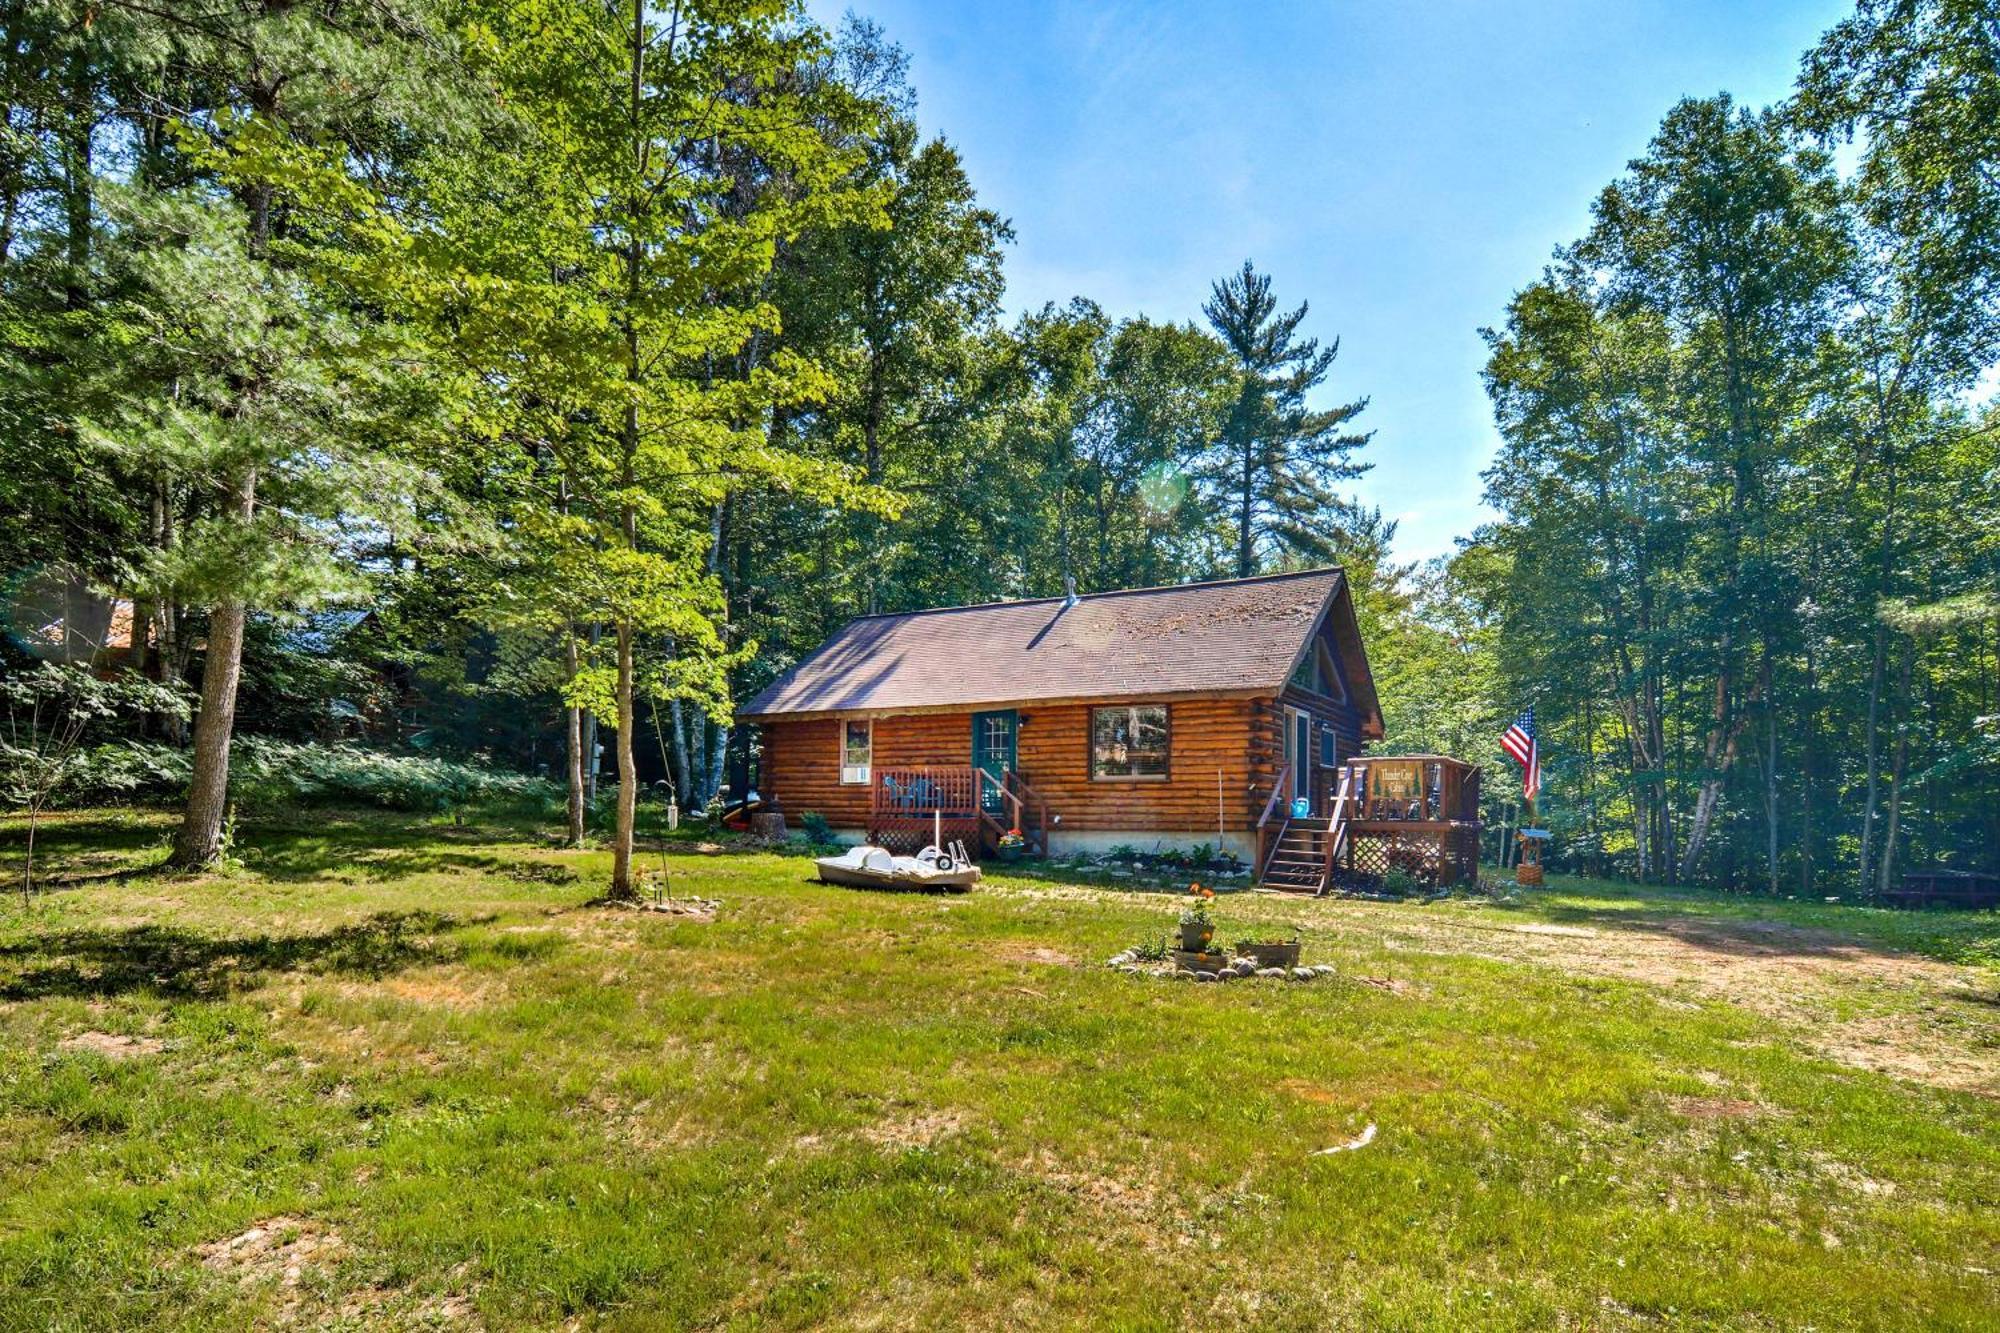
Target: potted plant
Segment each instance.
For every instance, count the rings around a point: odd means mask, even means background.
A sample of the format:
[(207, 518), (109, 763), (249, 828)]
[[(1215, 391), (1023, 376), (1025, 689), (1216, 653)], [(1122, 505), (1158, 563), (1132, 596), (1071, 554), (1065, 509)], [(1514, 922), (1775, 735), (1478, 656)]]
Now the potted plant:
[(1012, 863), (1018, 860), (1025, 850), (1026, 842), (1024, 835), (1019, 828), (1012, 828), (1000, 836), (997, 842), (998, 859), (1004, 863)]
[(1183, 951), (1195, 953), (1204, 952), (1214, 935), (1215, 924), (1207, 906), (1214, 896), (1213, 891), (1197, 884), (1191, 885), (1189, 905), (1183, 909), (1179, 919), (1179, 929)]

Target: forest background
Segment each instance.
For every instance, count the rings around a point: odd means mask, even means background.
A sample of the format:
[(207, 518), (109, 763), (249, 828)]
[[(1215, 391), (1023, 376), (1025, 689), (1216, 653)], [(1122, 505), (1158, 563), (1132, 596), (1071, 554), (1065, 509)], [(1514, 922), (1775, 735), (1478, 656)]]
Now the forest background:
[(783, 0), (717, 0), (649, 8), (574, 0), (188, 0), (6, 0), (0, 185), (0, 531), (9, 794), (19, 803), (148, 794), (185, 803), (174, 858), (197, 866), (227, 851), (231, 772), (350, 772), (376, 759), (448, 784), (547, 779), (567, 795), (569, 837), (609, 831), (624, 892), (640, 794), (697, 808), (752, 770), (755, 738), (730, 726), (731, 710), (853, 615), (1343, 564), (1354, 584), (1394, 750), (1447, 751), (1505, 770), (1497, 735), (1524, 706), (1539, 714), (1556, 863), (1597, 872), (1783, 894), (1869, 894), (1909, 867), (2000, 867), (2000, 411), (2000, 6), (1980, 0), (1867, 0), (1802, 58), (1793, 97), (1770, 108), (1705, 97), (1665, 108), (1656, 136), (1492, 322), (1485, 378), (1502, 444), (1483, 477), (1494, 518), (1434, 561), (1399, 563), (1392, 524), (1367, 499), (1369, 459), (1410, 444), (1371, 434), (1365, 386), (1341, 377), (1337, 293), (1294, 292), (1250, 262), (1217, 278), (1194, 325), (1076, 300), (1004, 317), (1008, 221), (985, 206), (951, 142), (919, 131), (906, 59), (888, 32), (852, 16), (830, 32)]

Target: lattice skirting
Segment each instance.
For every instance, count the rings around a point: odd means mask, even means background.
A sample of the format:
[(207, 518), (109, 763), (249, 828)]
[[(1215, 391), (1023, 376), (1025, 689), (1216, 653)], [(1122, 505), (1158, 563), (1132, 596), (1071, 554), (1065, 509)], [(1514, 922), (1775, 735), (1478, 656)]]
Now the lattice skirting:
[(1357, 875), (1381, 878), (1398, 871), (1422, 885), (1437, 887), (1477, 878), (1478, 826), (1467, 825), (1445, 831), (1419, 830), (1393, 832), (1355, 831), (1350, 838), (1347, 869)]
[[(920, 818), (877, 818), (868, 829), (868, 841), (899, 855), (912, 855), (932, 842), (935, 829), (930, 816)], [(978, 855), (979, 822), (975, 819), (957, 819), (948, 817), (942, 820), (942, 835), (947, 844), (955, 840), (961, 840)]]

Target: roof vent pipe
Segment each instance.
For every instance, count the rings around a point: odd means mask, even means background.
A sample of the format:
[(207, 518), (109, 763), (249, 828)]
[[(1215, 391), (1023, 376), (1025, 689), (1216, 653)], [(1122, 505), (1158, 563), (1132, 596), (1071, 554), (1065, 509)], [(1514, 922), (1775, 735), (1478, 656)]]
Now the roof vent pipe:
[(1079, 599), (1077, 594), (1074, 576), (1066, 573), (1064, 577), (1066, 592), (1064, 603), (1064, 609), (1075, 606)]

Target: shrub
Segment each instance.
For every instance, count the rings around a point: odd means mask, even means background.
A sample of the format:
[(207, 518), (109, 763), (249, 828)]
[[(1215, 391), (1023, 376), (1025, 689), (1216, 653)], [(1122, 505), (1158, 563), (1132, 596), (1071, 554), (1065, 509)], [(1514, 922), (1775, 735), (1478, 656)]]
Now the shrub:
[(446, 811), (475, 802), (508, 802), (547, 806), (561, 795), (556, 787), (544, 779), (427, 756), (389, 754), (350, 745), (318, 746), (251, 738), (231, 761), (231, 787), (239, 796), (255, 801), (307, 804), (365, 804), (410, 812)]
[(187, 695), (131, 675), (100, 679), (87, 669), (44, 662), (31, 670), (0, 679), (0, 715), (4, 715), (4, 729), (0, 729), (0, 801), (23, 808), (28, 815), (22, 888), (24, 898), (32, 891), (37, 827), (42, 813), (61, 796), (78, 792), (92, 752), (84, 747), (85, 740), (121, 721), (149, 713), (187, 717)]
[[(393, 754), (353, 745), (317, 745), (241, 736), (231, 748), (231, 796), (255, 803), (309, 805), (357, 804), (410, 812), (442, 812), (478, 803), (507, 803), (545, 813), (561, 802), (562, 790), (544, 779), (430, 756)], [(129, 742), (99, 746), (88, 754), (70, 791), (76, 799), (175, 798), (184, 791), (192, 769), (190, 753), (163, 745)]]
[(1400, 896), (1407, 896), (1416, 891), (1418, 886), (1414, 877), (1404, 870), (1390, 870), (1382, 879), (1383, 892)]
[(801, 826), (807, 840), (815, 845), (828, 845), (834, 841), (833, 832), (827, 819), (818, 812), (808, 811), (801, 814)]

